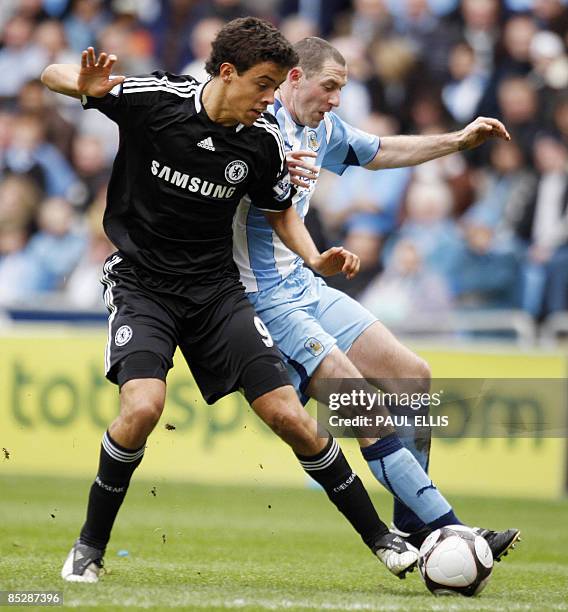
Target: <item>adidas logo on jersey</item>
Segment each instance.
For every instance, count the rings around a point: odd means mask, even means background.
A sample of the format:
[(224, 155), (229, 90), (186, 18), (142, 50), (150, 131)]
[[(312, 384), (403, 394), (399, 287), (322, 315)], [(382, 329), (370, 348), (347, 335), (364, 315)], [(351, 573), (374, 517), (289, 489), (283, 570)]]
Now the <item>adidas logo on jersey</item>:
[(211, 137), (208, 137), (197, 143), (197, 146), (211, 151), (215, 151), (215, 148)]

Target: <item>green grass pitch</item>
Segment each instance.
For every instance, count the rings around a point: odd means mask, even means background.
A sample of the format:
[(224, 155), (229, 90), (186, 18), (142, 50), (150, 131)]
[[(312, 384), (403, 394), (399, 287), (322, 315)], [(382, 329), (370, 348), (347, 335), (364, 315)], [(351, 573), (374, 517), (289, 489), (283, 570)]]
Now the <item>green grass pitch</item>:
[[(187, 483), (135, 480), (120, 514), (106, 556), (107, 573), (97, 585), (64, 584), (58, 576), (63, 560), (83, 520), (89, 482), (78, 480), (0, 476), (0, 590), (63, 590), (65, 605), (78, 609), (123, 610), (138, 608), (164, 610), (173, 608), (191, 610), (472, 610), (568, 610), (568, 501), (553, 502), (455, 497), (453, 501), (458, 514), (469, 523), (498, 528), (517, 526), (523, 530), (523, 543), (501, 563), (496, 565), (492, 580), (482, 595), (476, 599), (435, 598), (426, 591), (416, 571), (402, 582), (392, 576), (370, 553), (320, 491), (310, 490), (204, 486)], [(373, 496), (381, 515), (390, 518), (390, 500), (386, 494)], [(128, 556), (118, 556), (120, 550), (128, 550)]]

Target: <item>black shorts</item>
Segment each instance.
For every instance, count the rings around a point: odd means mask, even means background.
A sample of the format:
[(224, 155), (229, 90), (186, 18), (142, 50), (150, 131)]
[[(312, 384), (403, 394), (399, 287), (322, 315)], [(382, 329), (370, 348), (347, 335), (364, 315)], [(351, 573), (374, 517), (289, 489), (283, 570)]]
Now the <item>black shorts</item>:
[[(105, 356), (106, 377), (116, 384), (124, 384), (127, 379), (157, 377), (164, 379), (172, 366), (175, 349), (178, 345), (205, 399), (210, 404), (235, 390), (242, 389), (249, 402), (274, 389), (291, 384), (281, 355), (265, 327), (248, 300), (237, 277), (229, 275), (222, 284), (192, 286), (182, 279), (157, 277), (132, 264), (119, 253), (115, 253), (106, 260), (102, 279), (105, 303), (109, 311), (109, 333)], [(122, 363), (128, 363), (125, 357), (135, 354), (149, 353), (159, 357), (162, 367), (146, 374), (139, 365), (126, 378), (120, 375)]]

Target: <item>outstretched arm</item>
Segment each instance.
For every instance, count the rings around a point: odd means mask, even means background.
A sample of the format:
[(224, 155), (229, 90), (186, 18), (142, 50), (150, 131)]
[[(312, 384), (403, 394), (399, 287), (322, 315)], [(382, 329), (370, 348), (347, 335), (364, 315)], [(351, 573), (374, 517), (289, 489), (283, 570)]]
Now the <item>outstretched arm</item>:
[(111, 76), (112, 69), (117, 60), (116, 56), (101, 52), (97, 59), (93, 46), (82, 52), (81, 65), (53, 64), (45, 68), (41, 76), (42, 83), (55, 92), (78, 98), (84, 95), (92, 97), (103, 97), (118, 84), (124, 82), (125, 76)]
[(341, 247), (333, 247), (320, 254), (304, 224), (293, 206), (281, 212), (264, 212), (267, 220), (285, 245), (302, 258), (309, 267), (323, 276), (331, 276), (341, 272), (349, 279), (353, 278), (359, 271), (360, 264), (358, 256)]
[(371, 162), (364, 167), (373, 170), (399, 167), (412, 166), (459, 151), (474, 148), (495, 137), (510, 141), (510, 136), (505, 127), (501, 122), (493, 118), (479, 117), (460, 131), (438, 135), (416, 136), (389, 136), (381, 138), (381, 145), (377, 154)]

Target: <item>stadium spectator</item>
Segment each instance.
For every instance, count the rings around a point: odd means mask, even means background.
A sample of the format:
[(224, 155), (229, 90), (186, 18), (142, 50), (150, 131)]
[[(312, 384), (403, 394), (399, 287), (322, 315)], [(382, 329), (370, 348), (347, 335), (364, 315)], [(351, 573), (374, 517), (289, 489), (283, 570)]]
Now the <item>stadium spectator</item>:
[(99, 191), (94, 202), (89, 205), (86, 215), (86, 226), (88, 243), (75, 267), (69, 276), (63, 288), (63, 294), (70, 304), (79, 309), (95, 309), (104, 310), (103, 296), (100, 281), (102, 268), (105, 261), (115, 249), (104, 232), (103, 225), (103, 215), (106, 204), (106, 187)]
[(300, 15), (290, 15), (281, 21), (279, 28), (285, 37), (293, 44), (304, 38), (311, 36), (319, 36), (319, 31), (317, 25), (314, 21)]
[(70, 159), (72, 141), (75, 134), (75, 128), (56, 104), (55, 99), (50, 92), (47, 92), (39, 79), (33, 79), (24, 84), (20, 90), (18, 97), (18, 106), (21, 113), (35, 116), (40, 119), (45, 129), (45, 136), (47, 141), (56, 146), (66, 159)]
[(30, 20), (35, 24), (39, 23), (47, 18), (47, 14), (44, 7), (44, 0), (18, 0), (17, 6), (15, 8), (15, 14)]
[(518, 234), (528, 245), (527, 257), (523, 272), (522, 303), (524, 309), (536, 318), (568, 308), (568, 289), (566, 271), (568, 267), (568, 149), (555, 135), (542, 135), (536, 139), (534, 156), (539, 175), (539, 179), (532, 199), (518, 225)]
[(488, 81), (487, 76), (477, 71), (473, 49), (467, 42), (461, 42), (451, 49), (449, 57), (449, 65), (450, 79), (442, 89), (442, 99), (446, 108), (456, 122), (461, 123), (467, 123), (473, 119), (480, 101), (485, 91)]
[(33, 223), (41, 197), (41, 192), (33, 179), (20, 175), (9, 175), (3, 177), (0, 183), (0, 227), (14, 227), (24, 231), (27, 235), (33, 228)]
[(17, 115), (13, 128), (13, 133), (11, 141), (5, 155), (5, 163), (7, 168), (16, 173), (35, 173), (38, 168), (42, 174), (41, 182), (48, 196), (65, 196), (77, 179), (74, 170), (59, 150), (46, 140), (46, 129), (40, 117), (31, 114)]
[(86, 245), (86, 239), (84, 232), (77, 230), (77, 219), (72, 206), (67, 200), (59, 197), (54, 197), (46, 200), (40, 206), (37, 219), (38, 231), (31, 238), (26, 248), (26, 254), (34, 263), (39, 272), (39, 276), (35, 290), (39, 292), (47, 292), (61, 289), (66, 278), (76, 266)]
[(409, 124), (409, 108), (415, 97), (416, 89), (420, 79), (417, 73), (417, 62), (410, 43), (401, 37), (394, 37), (384, 40), (380, 39), (371, 46), (370, 53), (375, 72), (378, 78), (373, 84), (375, 88), (372, 92), (373, 110), (393, 115), (399, 118), (401, 125), (401, 129), (406, 130)]
[(446, 278), (442, 275), (426, 266), (417, 245), (411, 239), (403, 239), (396, 243), (388, 263), (383, 273), (368, 285), (359, 298), (362, 305), (387, 326), (397, 326), (413, 320), (422, 320), (426, 317), (440, 319), (448, 315), (452, 307), (452, 296)]
[(104, 143), (101, 138), (94, 135), (79, 135), (74, 139), (72, 153), (72, 161), (77, 174), (77, 180), (69, 190), (68, 197), (75, 207), (84, 212), (95, 199), (101, 188), (105, 187), (110, 177), (110, 167), (107, 162), (105, 154)]
[(2, 46), (0, 50), (0, 73), (2, 77), (0, 81), (0, 97), (15, 98), (21, 88), (29, 79), (37, 77), (46, 64), (47, 59), (45, 51), (32, 41), (34, 25), (32, 21), (22, 16), (14, 16), (5, 24), (0, 41)]
[[(452, 216), (459, 217), (469, 206), (473, 199), (472, 176), (473, 171), (463, 154), (458, 152), (450, 156), (438, 158), (416, 166), (413, 170), (415, 180), (420, 183), (431, 183), (440, 182), (450, 187), (453, 201), (452, 210)], [(442, 122), (438, 122), (439, 118), (437, 110), (439, 107), (434, 100), (427, 98), (415, 103), (413, 117), (419, 120), (420, 128), (419, 133), (424, 135), (439, 134), (447, 131), (447, 126)], [(425, 120), (429, 115), (433, 120), (429, 123)], [(419, 115), (423, 116), (421, 121)]]
[(448, 283), (453, 283), (457, 270), (457, 259), (461, 249), (462, 241), (459, 227), (452, 217), (454, 202), (452, 192), (446, 183), (441, 181), (421, 182), (415, 179), (409, 187), (406, 202), (406, 217), (386, 249), (384, 261), (386, 267), (394, 251), (394, 247), (400, 240), (407, 240), (414, 244), (426, 269), (432, 271), (445, 277)]
[(525, 210), (533, 196), (536, 185), (536, 174), (528, 166), (520, 148), (514, 141), (493, 143), (490, 148), (490, 165), (477, 171), (475, 201), (466, 214), (466, 219), (471, 216), (495, 232), (495, 242), (501, 252), (511, 252), (520, 256), (522, 248), (517, 239), (516, 230), (521, 218), (525, 215)]
[(71, 7), (70, 14), (65, 17), (63, 21), (67, 39), (70, 47), (75, 53), (81, 52), (81, 50), (96, 43), (98, 32), (110, 21), (111, 16), (104, 6), (103, 0), (71, 0)]
[(542, 125), (539, 121), (539, 104), (537, 92), (533, 84), (525, 78), (511, 76), (504, 79), (500, 82), (497, 93), (501, 117), (510, 130), (512, 137), (519, 145), (526, 159), (532, 160), (533, 146), (537, 132), (542, 129)]
[(17, 121), (17, 115), (12, 112), (0, 112), (0, 177), (14, 174), (29, 177), (39, 188), (44, 189), (45, 179), (43, 170), (35, 160), (31, 159), (29, 155), (25, 154), (19, 160), (13, 153), (14, 151), (13, 146)]
[(216, 17), (203, 19), (197, 23), (190, 36), (190, 45), (192, 53), (194, 59), (182, 69), (182, 73), (191, 75), (200, 82), (208, 80), (209, 76), (205, 68), (206, 61), (210, 54), (211, 50), (211, 45), (218, 32), (224, 24), (222, 20)]
[(41, 273), (34, 258), (30, 256), (26, 249), (29, 234), (22, 227), (0, 224), (0, 306), (5, 306), (25, 305), (31, 303), (36, 296), (38, 287), (41, 283)]
[(72, 60), (74, 53), (68, 46), (65, 30), (61, 22), (54, 20), (48, 20), (39, 23), (34, 32), (34, 39), (37, 45), (43, 49), (45, 53), (45, 63), (65, 63)]
[(509, 76), (525, 77), (531, 69), (530, 54), (530, 45), (533, 37), (537, 30), (534, 20), (530, 15), (515, 15), (505, 22), (503, 29), (503, 36), (496, 50), (496, 62), (484, 95), (479, 105), (479, 113), (484, 116), (493, 116), (499, 114), (499, 109), (497, 99), (497, 91), (500, 81)]
[(461, 17), (463, 21), (463, 36), (474, 51), (478, 70), (488, 76), (493, 71), (495, 50), (500, 37), (500, 18), (501, 6), (499, 0), (462, 0), (460, 7)]
[(560, 36), (548, 31), (542, 31), (535, 34), (530, 44), (530, 53), (533, 70), (528, 74), (528, 78), (534, 86), (539, 96), (539, 104), (540, 118), (547, 126), (551, 125), (553, 118), (553, 112), (556, 101), (562, 93), (568, 89), (568, 61), (563, 42)]
[(504, 23), (501, 56), (500, 58), (498, 54), (498, 67), (502, 72), (502, 74), (517, 74), (523, 76), (528, 72), (530, 61), (530, 48), (533, 37), (537, 31), (537, 27), (534, 20), (529, 13), (511, 17)]
[(421, 58), (427, 72), (425, 76), (436, 84), (445, 81), (448, 75), (447, 67), (450, 50), (457, 42), (459, 38), (459, 32), (456, 27), (446, 21), (437, 19), (434, 15), (431, 5), (427, 0), (408, 0), (400, 5), (404, 7), (395, 20), (395, 28), (398, 34), (411, 42), (415, 56)]
[(481, 216), (469, 214), (463, 226), (465, 240), (462, 243), (462, 249), (458, 251), (456, 258), (456, 272), (453, 276), (453, 292), (456, 297), (456, 306), (463, 308), (516, 308), (518, 301), (518, 281), (519, 271), (518, 260), (513, 250), (504, 250), (498, 240), (493, 226)]
[(191, 32), (202, 18), (214, 16), (219, 17), (219, 15), (212, 15), (207, 7), (207, 3), (197, 3), (192, 0), (174, 0), (162, 5), (162, 10), (150, 27), (155, 43), (155, 52), (159, 65), (171, 72), (179, 73), (193, 58), (190, 47)]
[(349, 79), (342, 91), (342, 104), (337, 110), (337, 114), (343, 119), (356, 127), (362, 128), (367, 121), (371, 110), (371, 98), (366, 83), (371, 76), (371, 68), (366, 53), (365, 47), (355, 36), (346, 36), (333, 39), (332, 44), (343, 56), (346, 60), (349, 74)]
[(391, 13), (390, 14), (385, 0), (353, 0), (353, 13), (346, 13), (343, 19), (338, 20), (338, 28), (336, 25), (336, 34), (341, 35), (350, 34), (368, 46), (374, 41), (386, 38), (394, 33), (394, 25)]
[(140, 74), (149, 72), (157, 68), (156, 63), (151, 53), (151, 45), (146, 44), (143, 38), (138, 35), (137, 31), (133, 29), (126, 23), (115, 21), (106, 25), (98, 31), (97, 42), (98, 47), (113, 49), (119, 59), (119, 65), (117, 65), (117, 73), (124, 74)]

